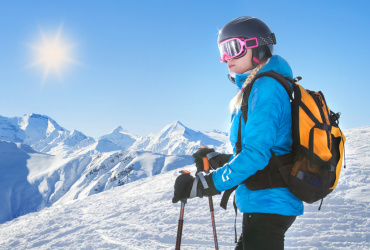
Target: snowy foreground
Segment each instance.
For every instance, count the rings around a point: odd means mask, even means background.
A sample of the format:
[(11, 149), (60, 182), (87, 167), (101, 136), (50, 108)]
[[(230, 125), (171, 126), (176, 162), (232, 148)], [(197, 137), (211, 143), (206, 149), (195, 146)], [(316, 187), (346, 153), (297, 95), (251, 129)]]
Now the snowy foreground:
[[(0, 249), (173, 249), (175, 245), (180, 204), (171, 204), (174, 180), (178, 174), (178, 170), (172, 170), (168, 172), (139, 180), (79, 200), (75, 200), (62, 205), (55, 204), (38, 212), (28, 214), (0, 225)], [(370, 249), (370, 127), (366, 127), (344, 131), (347, 137), (346, 152), (347, 169), (343, 169), (337, 189), (325, 199), (321, 211), (317, 211), (320, 202), (310, 205), (305, 205), (305, 214), (299, 217), (287, 233), (286, 238), (286, 249)], [(182, 244), (182, 249), (214, 249), (211, 222), (207, 199), (194, 198), (188, 201), (185, 208), (184, 225)], [(220, 196), (214, 197), (216, 222), (220, 249), (233, 249), (234, 233), (233, 229), (234, 217), (231, 200), (226, 211), (219, 207)], [(241, 216), (239, 213), (237, 224), (239, 234), (241, 231)], [(190, 165), (181, 167), (195, 173), (195, 167)]]

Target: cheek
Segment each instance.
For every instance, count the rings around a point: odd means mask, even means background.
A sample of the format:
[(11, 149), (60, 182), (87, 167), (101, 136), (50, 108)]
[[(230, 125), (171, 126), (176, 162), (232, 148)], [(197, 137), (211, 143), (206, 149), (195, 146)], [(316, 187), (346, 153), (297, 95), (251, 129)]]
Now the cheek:
[(249, 70), (253, 68), (252, 59), (252, 55), (253, 53), (251, 49), (248, 49), (248, 53), (243, 57), (245, 57), (245, 61), (244, 61), (247, 68), (249, 68), (246, 70)]
[(241, 74), (253, 68), (253, 66), (251, 60), (248, 55), (245, 56), (239, 59), (240, 61), (238, 63), (238, 71), (239, 71), (241, 72), (236, 72)]

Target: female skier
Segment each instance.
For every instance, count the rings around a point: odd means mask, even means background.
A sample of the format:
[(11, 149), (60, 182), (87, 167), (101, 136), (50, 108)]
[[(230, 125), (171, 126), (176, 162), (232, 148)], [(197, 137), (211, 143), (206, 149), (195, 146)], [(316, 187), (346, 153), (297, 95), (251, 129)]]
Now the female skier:
[[(211, 149), (201, 149), (193, 155), (197, 166), (197, 173), (204, 171), (202, 157), (208, 157), (211, 168), (216, 171), (207, 175), (197, 174), (196, 178), (188, 174), (181, 175), (176, 179), (173, 201), (175, 203), (182, 199), (207, 196), (212, 196), (236, 186), (235, 199), (236, 206), (243, 214), (242, 233), (235, 249), (284, 249), (284, 241), (285, 233), (295, 220), (297, 216), (303, 214), (303, 203), (290, 192), (287, 187), (272, 184), (269, 172), (268, 177), (250, 183), (253, 188), (249, 188), (241, 182), (252, 179), (268, 165), (271, 157), (287, 155), (292, 151), (292, 124), (290, 99), (284, 87), (271, 77), (262, 77), (256, 80), (248, 96), (243, 96), (244, 91), (257, 73), (274, 71), (286, 77), (292, 77), (292, 71), (288, 63), (281, 57), (273, 54), (273, 48), (276, 43), (275, 36), (264, 22), (256, 18), (247, 16), (234, 19), (225, 25), (219, 32), (218, 41), (221, 62), (225, 62), (229, 71), (229, 79), (238, 86), (240, 92), (230, 101), (230, 107), (232, 114), (232, 120), (230, 130), (230, 141), (233, 146), (233, 155), (220, 154)], [(245, 111), (241, 106), (243, 99), (248, 102), (242, 105), (248, 105)], [(265, 186), (260, 189), (259, 185)]]

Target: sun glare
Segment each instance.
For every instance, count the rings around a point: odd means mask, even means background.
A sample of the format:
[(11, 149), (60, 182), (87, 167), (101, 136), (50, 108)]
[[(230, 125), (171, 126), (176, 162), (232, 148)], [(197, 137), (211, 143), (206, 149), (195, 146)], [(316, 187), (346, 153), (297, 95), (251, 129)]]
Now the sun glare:
[(61, 24), (56, 34), (50, 36), (46, 35), (41, 29), (41, 41), (36, 45), (29, 45), (35, 53), (35, 58), (30, 66), (38, 66), (42, 68), (43, 74), (43, 82), (45, 82), (47, 78), (53, 74), (57, 75), (60, 81), (62, 81), (62, 74), (66, 67), (70, 64), (78, 64), (78, 62), (73, 59), (72, 54), (72, 50), (75, 46), (66, 42), (62, 35), (62, 26)]

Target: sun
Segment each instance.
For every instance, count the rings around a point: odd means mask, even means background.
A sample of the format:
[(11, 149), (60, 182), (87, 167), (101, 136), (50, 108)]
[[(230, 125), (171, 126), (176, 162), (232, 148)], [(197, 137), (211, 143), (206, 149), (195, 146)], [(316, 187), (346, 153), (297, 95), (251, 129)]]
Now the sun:
[(65, 70), (68, 65), (73, 64), (78, 64), (78, 62), (74, 59), (72, 55), (75, 45), (67, 42), (62, 33), (63, 29), (63, 25), (60, 25), (56, 33), (52, 35), (46, 35), (44, 31), (40, 30), (41, 35), (41, 39), (39, 43), (35, 45), (30, 45), (34, 53), (35, 60), (28, 66), (38, 66), (42, 68), (43, 74), (43, 83), (53, 74), (58, 76), (61, 82), (62, 80), (62, 74)]

